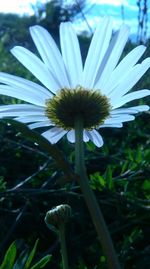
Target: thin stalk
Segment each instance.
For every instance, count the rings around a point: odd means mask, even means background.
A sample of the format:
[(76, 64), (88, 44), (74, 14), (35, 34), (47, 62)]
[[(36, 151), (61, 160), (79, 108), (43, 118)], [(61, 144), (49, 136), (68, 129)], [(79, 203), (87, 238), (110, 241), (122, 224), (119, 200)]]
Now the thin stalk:
[(64, 225), (61, 225), (59, 228), (59, 237), (61, 248), (62, 261), (62, 265), (63, 269), (69, 269), (68, 260), (67, 250), (66, 245), (65, 233), (65, 229)]
[(97, 232), (101, 244), (105, 255), (107, 260), (107, 262), (109, 269), (120, 269), (120, 267), (118, 259), (114, 248), (113, 243), (108, 230), (101, 211), (94, 194), (90, 187), (88, 178), (86, 173), (84, 160), (83, 135), (83, 124), (81, 119), (77, 118), (75, 122), (75, 140), (76, 138), (75, 147), (75, 172), (80, 176), (79, 179), (79, 184), (83, 194), (86, 203)]

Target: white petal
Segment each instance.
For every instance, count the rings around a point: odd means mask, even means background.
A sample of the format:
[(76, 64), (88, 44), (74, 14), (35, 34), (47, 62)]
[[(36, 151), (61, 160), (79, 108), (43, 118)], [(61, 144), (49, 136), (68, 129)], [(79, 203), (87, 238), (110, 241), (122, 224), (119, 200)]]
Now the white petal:
[(83, 140), (84, 142), (88, 142), (89, 140), (89, 138), (87, 134), (88, 131), (84, 130), (83, 135)]
[(52, 128), (47, 131), (43, 133), (42, 132), (42, 136), (46, 138), (50, 143), (54, 144), (58, 142), (67, 132), (68, 131), (63, 130), (65, 129), (55, 127), (53, 128)]
[(105, 124), (105, 123), (102, 125), (98, 127), (101, 128), (107, 128), (105, 127), (112, 128), (122, 128), (123, 126), (123, 124), (122, 123), (110, 124)]
[(49, 119), (45, 116), (33, 115), (35, 116), (24, 116), (16, 117), (15, 120), (23, 123), (37, 122), (46, 121)]
[(22, 47), (18, 46), (15, 46), (11, 51), (14, 56), (32, 73), (35, 77), (53, 93), (56, 93), (59, 88), (60, 88), (55, 77), (52, 74), (47, 67), (38, 57), (28, 50)]
[(36, 115), (43, 115), (45, 114), (45, 110), (43, 108), (30, 105), (22, 104), (15, 104), (17, 105), (13, 104), (15, 105), (8, 105), (0, 106), (0, 118), (7, 117), (25, 116)]
[[(70, 141), (68, 142), (75, 143), (75, 131), (73, 130), (69, 131), (67, 134), (67, 139)], [(83, 140), (84, 142), (88, 142), (89, 140), (89, 136), (88, 138), (87, 132), (85, 129), (83, 132)]]
[(122, 96), (128, 92), (139, 80), (148, 69), (150, 66), (150, 58), (146, 58), (142, 63), (135, 66), (132, 69), (128, 75), (129, 76), (125, 76), (124, 78), (118, 86), (108, 95), (111, 100), (115, 99), (116, 101), (116, 95), (118, 99), (121, 95)]
[(145, 51), (146, 47), (142, 45), (140, 45), (134, 49), (129, 53), (123, 59), (114, 70), (111, 74), (104, 88), (105, 88), (105, 94), (107, 93), (109, 94), (124, 78), (125, 77), (129, 74), (132, 68), (138, 61), (142, 55)]
[(111, 111), (111, 115), (122, 114), (135, 114), (141, 112), (147, 111), (149, 110), (149, 106), (145, 105), (141, 105), (132, 107), (127, 108), (123, 108), (117, 109)]
[(51, 124), (49, 120), (40, 122), (33, 123), (28, 125), (29, 128), (32, 129), (43, 127), (47, 127), (52, 125), (54, 124)]
[(112, 32), (112, 21), (110, 18), (106, 17), (107, 18), (104, 18), (97, 28), (92, 39), (88, 53), (85, 63), (83, 74), (83, 80), (82, 84), (84, 87), (93, 88), (96, 76), (97, 76), (98, 69), (100, 66), (107, 49), (109, 44)]
[(81, 54), (79, 44), (76, 33), (75, 32), (71, 23), (69, 22), (67, 23), (61, 23), (60, 26), (60, 37), (61, 49), (63, 58), (67, 71), (69, 77), (70, 85), (73, 88), (80, 84), (81, 80), (82, 71), (83, 71)]
[(100, 89), (104, 94), (105, 92), (105, 85), (107, 82), (111, 74), (118, 62), (123, 50), (128, 38), (129, 32), (129, 28), (125, 25), (123, 25), (120, 30), (120, 31), (116, 33), (113, 37), (106, 53), (104, 57), (98, 73), (97, 78), (97, 82), (95, 86), (96, 89)]
[(67, 87), (69, 87), (69, 85), (66, 74), (65, 68), (62, 57), (58, 48), (55, 42), (47, 30), (40, 26), (32, 26), (34, 27), (30, 27), (30, 32), (34, 42), (42, 58), (46, 65), (49, 69), (54, 75), (54, 77), (58, 80), (60, 88)]
[(28, 104), (11, 104), (9, 105), (1, 105), (0, 107), (0, 111), (7, 111), (5, 112), (10, 111), (27, 111), (29, 110), (35, 112), (40, 112), (38, 111), (42, 112), (40, 111), (44, 112), (44, 108), (42, 107), (37, 106)]
[(87, 134), (90, 140), (98, 147), (102, 147), (103, 145), (103, 140), (101, 136), (96, 130), (91, 130), (93, 131), (87, 131)]
[(104, 123), (105, 124), (113, 124), (111, 125), (121, 123), (134, 120), (135, 118), (135, 116), (131, 115), (126, 114), (128, 115), (118, 115), (118, 117), (114, 118), (116, 117), (110, 117), (110, 118), (105, 120)]
[(67, 134), (67, 138), (69, 142), (74, 143), (75, 143), (75, 131), (74, 130), (70, 130)]
[[(113, 114), (115, 115), (111, 114), (110, 118), (107, 118), (110, 119), (114, 119), (112, 120), (119, 119), (122, 121), (126, 120), (127, 117), (128, 119), (128, 117), (132, 119), (136, 118), (134, 116), (127, 113), (125, 114), (120, 114), (122, 113), (118, 114), (120, 113), (116, 114)], [(104, 121), (107, 121), (107, 119), (106, 120)]]
[(30, 90), (31, 91), (23, 91), (19, 88), (17, 88), (5, 85), (0, 85), (0, 94), (3, 95), (16, 98), (30, 103), (36, 105), (42, 106), (45, 107), (45, 99), (36, 95), (35, 93), (34, 95), (34, 91)]
[(10, 86), (17, 87), (17, 88), (19, 87), (21, 91), (25, 91), (34, 92), (35, 96), (42, 99), (43, 100), (50, 98), (53, 96), (50, 92), (50, 91), (43, 87), (38, 84), (23, 78), (12, 75), (5, 73), (0, 72), (0, 82), (1, 82)]
[(145, 89), (137, 91), (127, 94), (119, 99), (120, 100), (117, 100), (117, 97), (115, 101), (114, 99), (112, 103), (113, 109), (118, 108), (131, 101), (145, 97), (150, 95), (150, 90)]

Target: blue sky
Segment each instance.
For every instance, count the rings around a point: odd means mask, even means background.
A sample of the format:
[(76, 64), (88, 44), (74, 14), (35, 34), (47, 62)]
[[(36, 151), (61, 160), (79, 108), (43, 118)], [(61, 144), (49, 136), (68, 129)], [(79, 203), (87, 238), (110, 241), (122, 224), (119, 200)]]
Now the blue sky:
[[(22, 14), (33, 14), (33, 9), (32, 11), (31, 5), (32, 5), (36, 4), (37, 0), (0, 0), (0, 12), (3, 12), (7, 13), (8, 12)], [(41, 3), (45, 3), (48, 1), (44, 0), (40, 0)]]
[[(124, 23), (128, 24), (130, 26), (131, 30), (131, 34), (136, 34), (138, 25), (137, 23), (138, 9), (137, 5), (136, 4), (136, 0), (86, 0), (87, 2), (86, 9), (85, 7), (84, 13), (87, 21), (93, 31), (96, 26), (100, 21), (102, 16), (108, 15), (112, 17), (113, 18), (113, 22), (114, 30), (117, 30), (123, 22), (123, 20), (121, 10), (121, 4), (123, 7), (124, 19)], [(35, 4), (38, 0), (0, 0), (0, 12), (15, 12), (21, 14), (31, 14), (34, 12), (31, 8), (31, 4)], [(82, 16), (78, 16), (78, 19), (74, 22), (75, 26), (78, 31), (84, 30), (85, 31), (90, 31), (85, 20), (84, 22)], [(150, 22), (148, 22), (148, 36), (150, 36)], [(148, 1), (149, 3), (149, 7), (148, 13), (150, 19), (150, 1)], [(65, 0), (67, 4), (68, 3), (71, 2), (71, 3), (75, 0)], [(42, 3), (48, 2), (45, 0), (40, 0), (41, 4)]]
[[(100, 21), (102, 17), (107, 15), (112, 17), (113, 19), (113, 23), (114, 31), (118, 29), (122, 23), (124, 23), (130, 26), (131, 34), (137, 34), (138, 24), (138, 19), (137, 21), (138, 13), (138, 8), (136, 4), (136, 0), (87, 0), (88, 4), (85, 9), (84, 12), (85, 15), (88, 23), (93, 30)], [(82, 22), (81, 17), (81, 15), (77, 23), (80, 28), (88, 30), (88, 27), (86, 22)], [(148, 30), (147, 35), (150, 36), (150, 20), (148, 22)], [(148, 17), (150, 18), (150, 1), (147, 2), (149, 2)]]

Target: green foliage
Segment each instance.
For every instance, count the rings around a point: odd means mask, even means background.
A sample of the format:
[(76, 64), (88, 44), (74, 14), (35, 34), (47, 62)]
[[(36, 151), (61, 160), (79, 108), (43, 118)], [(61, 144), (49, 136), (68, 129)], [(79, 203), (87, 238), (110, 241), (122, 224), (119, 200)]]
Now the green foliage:
[(25, 264), (24, 269), (29, 269), (30, 266), (36, 251), (38, 242), (40, 240), (36, 240), (35, 244), (27, 259)]
[(31, 266), (31, 263), (33, 263), (33, 259), (35, 255), (37, 248), (38, 241), (37, 239), (33, 248), (30, 252), (28, 250), (24, 250), (20, 253), (18, 257), (17, 258), (17, 253), (16, 242), (14, 241), (10, 246), (6, 252), (5, 256), (0, 267), (0, 269), (39, 269), (43, 268), (48, 264), (51, 259), (51, 255), (47, 255)]
[(92, 188), (96, 190), (97, 188), (97, 190), (101, 190), (105, 188), (106, 186), (106, 182), (104, 178), (104, 177), (101, 176), (99, 172), (95, 172), (94, 174), (90, 175), (90, 183)]
[(84, 263), (83, 261), (80, 261), (78, 266), (77, 269), (87, 269), (87, 267)]
[(41, 260), (31, 267), (31, 269), (37, 269), (44, 268), (50, 260), (51, 258), (51, 256), (49, 255), (46, 256), (41, 259)]
[(3, 176), (0, 176), (0, 191), (5, 191), (6, 189), (7, 182), (5, 181)]
[(149, 179), (145, 179), (142, 185), (142, 189), (144, 196), (145, 194), (146, 199), (150, 200), (150, 180)]
[(3, 261), (0, 267), (0, 269), (12, 269), (13, 267), (16, 256), (17, 250), (16, 251), (16, 246), (15, 242), (13, 242), (8, 249), (6, 253)]

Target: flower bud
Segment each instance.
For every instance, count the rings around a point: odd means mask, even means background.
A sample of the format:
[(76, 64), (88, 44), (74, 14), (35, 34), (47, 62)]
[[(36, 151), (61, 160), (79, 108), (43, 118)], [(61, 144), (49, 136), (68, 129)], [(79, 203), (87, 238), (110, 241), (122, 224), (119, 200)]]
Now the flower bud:
[(68, 221), (71, 216), (71, 208), (70, 206), (66, 204), (61, 204), (63, 205), (59, 205), (53, 208), (46, 213), (45, 222), (50, 229), (52, 228), (52, 226), (56, 228), (58, 228), (63, 225)]

